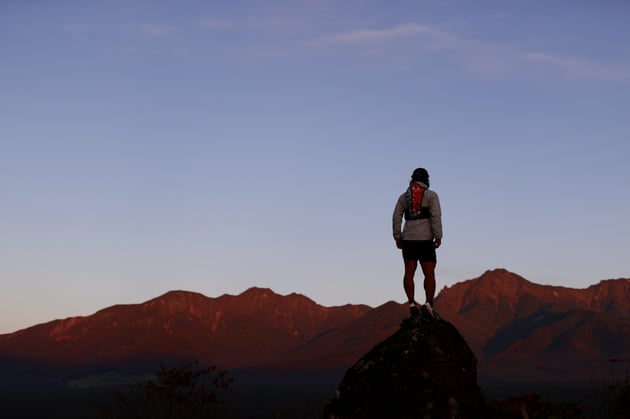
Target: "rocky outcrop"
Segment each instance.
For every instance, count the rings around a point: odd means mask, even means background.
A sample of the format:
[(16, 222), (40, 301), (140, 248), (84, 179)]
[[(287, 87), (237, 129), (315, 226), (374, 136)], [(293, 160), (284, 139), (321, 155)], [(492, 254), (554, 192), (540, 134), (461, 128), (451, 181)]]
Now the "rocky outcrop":
[(476, 358), (468, 345), (455, 327), (447, 321), (431, 318), (425, 315), (416, 315), (403, 321), (398, 331), (377, 345), (362, 357), (346, 373), (334, 396), (326, 406), (324, 416), (331, 419), (352, 418), (462, 418), (480, 417), (479, 409), (483, 408), (483, 397), (477, 383)]

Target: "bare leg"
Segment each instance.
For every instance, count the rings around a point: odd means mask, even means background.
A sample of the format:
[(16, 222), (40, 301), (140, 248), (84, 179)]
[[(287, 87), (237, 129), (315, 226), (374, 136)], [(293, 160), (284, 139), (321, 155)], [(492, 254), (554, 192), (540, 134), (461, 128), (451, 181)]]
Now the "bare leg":
[(417, 260), (405, 260), (405, 269), (403, 281), (404, 289), (409, 302), (414, 302), (415, 287), (414, 282), (414, 277), (417, 267)]
[(426, 301), (433, 306), (433, 302), (435, 294), (436, 287), (435, 272), (436, 262), (420, 262), (421, 266), (424, 276), (424, 288), (426, 297)]

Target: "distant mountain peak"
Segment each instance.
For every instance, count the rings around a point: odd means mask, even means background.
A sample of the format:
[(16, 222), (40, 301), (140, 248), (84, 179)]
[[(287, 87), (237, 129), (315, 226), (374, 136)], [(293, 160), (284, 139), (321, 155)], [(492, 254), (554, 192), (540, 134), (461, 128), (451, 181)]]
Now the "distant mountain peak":
[(278, 294), (273, 289), (262, 287), (250, 287), (237, 296), (230, 296), (228, 297), (237, 299), (247, 305), (264, 306), (273, 302), (273, 304), (280, 304), (281, 300), (285, 304), (293, 305), (296, 304), (305, 304), (311, 306), (321, 306), (311, 299), (301, 294), (295, 292), (287, 295)]
[(524, 290), (537, 288), (538, 285), (529, 281), (522, 277), (505, 269), (501, 269), (489, 270), (485, 272), (478, 278), (470, 281), (471, 287), (469, 295), (471, 297), (475, 296), (489, 298), (494, 300), (503, 299), (511, 300), (522, 294)]
[(481, 282), (486, 281), (494, 281), (498, 280), (516, 282), (522, 282), (531, 283), (521, 276), (506, 269), (502, 268), (495, 268), (497, 269), (489, 270), (485, 271), (477, 280)]
[[(145, 302), (141, 305), (146, 308), (151, 307), (162, 306), (175, 311), (183, 307), (187, 307), (186, 310), (192, 310), (196, 306), (201, 306), (207, 304), (211, 299), (201, 293), (183, 290), (172, 290)], [(125, 306), (115, 306), (111, 308), (123, 307)], [(134, 305), (126, 305), (128, 307)]]
[(193, 297), (198, 297), (209, 298), (204, 295), (200, 293), (191, 291), (183, 290), (171, 290), (154, 299), (185, 299)]
[(279, 296), (279, 294), (275, 293), (272, 289), (268, 288), (260, 287), (251, 287), (243, 291), (240, 295), (239, 293), (239, 297), (254, 296), (262, 298), (265, 298), (269, 296)]

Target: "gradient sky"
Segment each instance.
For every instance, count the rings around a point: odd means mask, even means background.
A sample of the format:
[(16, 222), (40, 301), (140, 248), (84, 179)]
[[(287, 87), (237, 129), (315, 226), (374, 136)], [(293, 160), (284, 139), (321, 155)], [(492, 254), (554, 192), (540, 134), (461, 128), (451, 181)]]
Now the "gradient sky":
[(377, 306), (389, 300), (404, 301), (401, 257), (391, 237), (391, 213), (414, 168), (427, 167), (443, 209), (444, 241), (438, 252), (438, 288), (481, 275), (485, 270), (503, 267), (538, 283), (582, 288), (608, 278), (630, 277), (630, 192), (630, 2), (623, 0), (581, 1), (370, 1), (366, 0), (208, 1), (71, 1), (3, 0), (0, 11), (0, 334), (58, 318), (89, 314), (117, 303), (140, 303), (173, 289), (196, 291), (211, 297), (239, 293), (252, 286), (268, 287), (281, 294), (301, 293), (326, 306), (357, 302)]

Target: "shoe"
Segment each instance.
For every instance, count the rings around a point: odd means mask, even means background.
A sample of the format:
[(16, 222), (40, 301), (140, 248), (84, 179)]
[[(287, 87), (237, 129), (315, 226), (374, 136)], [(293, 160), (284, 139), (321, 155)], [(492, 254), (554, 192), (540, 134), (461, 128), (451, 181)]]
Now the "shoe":
[(431, 304), (427, 302), (421, 307), (422, 312), (426, 314), (428, 316), (435, 319), (436, 315), (435, 311)]
[(417, 303), (413, 302), (412, 301), (409, 305), (410, 315), (414, 316), (420, 313)]

